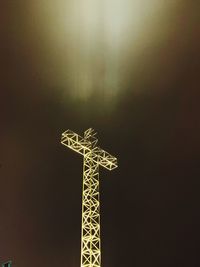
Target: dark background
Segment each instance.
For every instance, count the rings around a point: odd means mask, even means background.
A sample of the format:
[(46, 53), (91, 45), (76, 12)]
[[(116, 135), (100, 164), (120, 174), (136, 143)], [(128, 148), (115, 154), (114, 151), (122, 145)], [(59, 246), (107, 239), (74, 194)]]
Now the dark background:
[[(143, 266), (161, 267), (168, 266), (177, 267), (200, 266), (199, 250), (200, 236), (199, 232), (200, 176), (200, 110), (199, 99), (200, 95), (199, 58), (199, 13), (200, 7), (198, 1), (175, 0), (168, 10), (163, 9), (158, 15), (159, 19), (151, 26), (145, 25), (148, 29), (143, 35), (127, 41), (126, 50), (118, 51), (120, 58), (118, 65), (119, 76), (118, 85), (121, 89), (114, 95), (108, 96), (106, 92), (107, 88), (98, 88), (99, 81), (110, 71), (99, 71), (92, 81), (95, 90), (83, 99), (78, 95), (72, 96), (70, 85), (65, 79), (65, 69), (67, 80), (71, 74), (78, 80), (75, 73), (71, 73), (68, 57), (74, 51), (68, 45), (68, 35), (59, 30), (60, 21), (56, 20), (58, 9), (51, 9), (52, 16), (48, 17), (48, 1), (41, 1), (43, 23), (33, 5), (39, 1), (2, 0), (0, 4), (1, 59), (0, 122), (0, 261), (13, 260), (13, 266), (20, 267), (64, 266), (75, 267), (80, 265), (81, 190), (82, 180), (82, 157), (61, 145), (60, 141), (61, 133), (69, 128), (82, 135), (87, 128), (92, 127), (98, 132), (100, 146), (118, 158), (119, 168), (111, 172), (101, 169), (101, 200), (102, 266), (106, 267)], [(51, 35), (47, 24), (53, 25), (53, 17), (55, 21), (54, 34)], [(62, 9), (63, 0), (56, 4)], [(127, 36), (133, 31), (130, 24)]]

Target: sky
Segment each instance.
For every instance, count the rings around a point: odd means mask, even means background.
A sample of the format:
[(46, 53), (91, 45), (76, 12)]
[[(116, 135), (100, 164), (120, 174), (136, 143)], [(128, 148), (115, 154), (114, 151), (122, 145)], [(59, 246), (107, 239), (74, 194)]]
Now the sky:
[(61, 145), (60, 140), (63, 131), (70, 129), (82, 135), (85, 130), (92, 127), (98, 132), (99, 146), (118, 158), (119, 167), (111, 172), (100, 168), (101, 210), (102, 267), (121, 267), (125, 266), (150, 267), (193, 267), (200, 266), (199, 251), (200, 235), (199, 231), (200, 179), (200, 116), (199, 37), (199, 8), (198, 1), (181, 0), (112, 0), (108, 1), (74, 0), (18, 0), (12, 1), (2, 0), (0, 6), (1, 69), (0, 90), (0, 226), (0, 263), (12, 259), (14, 267), (57, 266), (73, 267), (80, 266), (81, 191), (82, 183), (82, 156)]

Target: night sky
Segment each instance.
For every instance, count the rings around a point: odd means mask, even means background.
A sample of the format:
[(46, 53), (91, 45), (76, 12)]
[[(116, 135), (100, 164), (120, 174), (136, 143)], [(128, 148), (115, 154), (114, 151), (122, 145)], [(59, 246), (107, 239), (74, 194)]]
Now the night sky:
[(0, 91), (0, 235), (0, 264), (4, 261), (11, 259), (14, 267), (53, 267), (57, 266), (72, 267), (80, 267), (81, 190), (82, 184), (82, 156), (61, 145), (60, 140), (62, 131), (70, 129), (82, 135), (87, 128), (92, 127), (98, 132), (99, 146), (118, 158), (119, 168), (111, 172), (100, 168), (101, 204), (102, 267), (193, 267), (200, 266), (200, 153), (200, 72), (199, 55), (200, 39), (199, 20), (200, 8), (199, 1), (183, 0), (112, 0), (108, 1), (74, 0), (1, 0), (0, 7), (1, 68)]

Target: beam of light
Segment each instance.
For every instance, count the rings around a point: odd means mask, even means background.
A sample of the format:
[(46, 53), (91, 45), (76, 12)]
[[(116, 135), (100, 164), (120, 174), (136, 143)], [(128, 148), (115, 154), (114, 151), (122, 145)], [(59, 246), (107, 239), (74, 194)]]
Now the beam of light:
[(51, 51), (56, 51), (54, 58), (50, 63), (55, 65), (55, 74), (48, 78), (51, 85), (54, 84), (62, 87), (67, 96), (71, 95), (71, 97), (86, 100), (95, 95), (111, 100), (119, 95), (124, 88), (125, 76), (125, 70), (130, 62), (147, 41), (146, 35), (153, 39), (155, 38), (155, 34), (150, 35), (149, 32), (153, 32), (155, 26), (161, 19), (162, 15), (167, 13), (175, 1), (169, 2), (158, 0), (68, 0), (48, 1), (48, 4), (44, 5), (39, 0), (35, 0), (33, 5), (37, 6), (37, 12), (42, 17), (43, 28), (48, 27), (49, 43), (51, 43)]
[(75, 27), (78, 35), (78, 46), (76, 46), (77, 51), (76, 55), (72, 55), (72, 69), (71, 77), (73, 77), (73, 82), (68, 86), (72, 89), (71, 93), (81, 98), (86, 99), (93, 95), (98, 95), (113, 98), (118, 92), (120, 88), (120, 69), (119, 65), (120, 55), (120, 49), (123, 44), (123, 33), (128, 25), (128, 22), (130, 14), (128, 3), (130, 1), (114, 0), (107, 1), (103, 0), (87, 0), (85, 1), (78, 1), (76, 13), (78, 17)]

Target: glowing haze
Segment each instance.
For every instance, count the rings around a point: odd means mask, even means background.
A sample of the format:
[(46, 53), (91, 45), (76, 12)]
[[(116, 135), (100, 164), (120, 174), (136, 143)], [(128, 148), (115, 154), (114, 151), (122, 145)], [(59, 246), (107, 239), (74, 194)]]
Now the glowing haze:
[(63, 95), (85, 100), (94, 95), (108, 99), (113, 99), (119, 94), (120, 90), (124, 90), (127, 86), (128, 79), (126, 70), (134, 61), (134, 57), (145, 48), (145, 44), (149, 42), (149, 38), (154, 39), (157, 30), (156, 26), (162, 18), (164, 14), (168, 13), (170, 6), (175, 6), (175, 1), (147, 0), (74, 0), (67, 1), (63, 0), (53, 1), (55, 0), (41, 1), (36, 0), (32, 4), (32, 15), (30, 20), (45, 40), (47, 49), (45, 60), (46, 66), (40, 64), (40, 73), (45, 82), (62, 89)]

